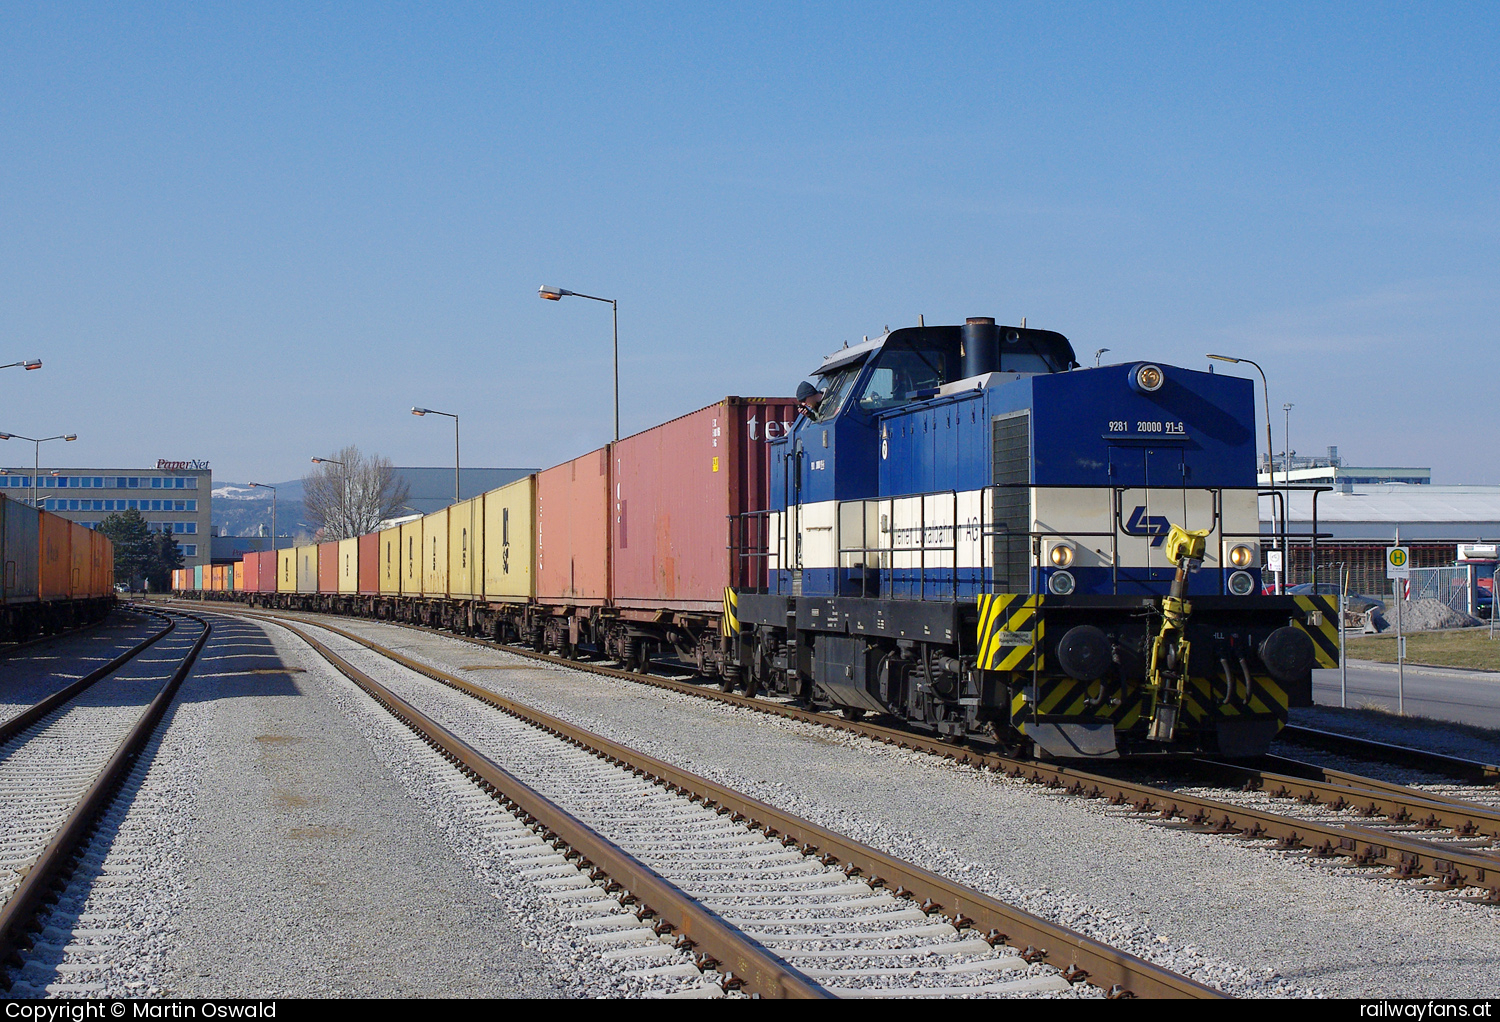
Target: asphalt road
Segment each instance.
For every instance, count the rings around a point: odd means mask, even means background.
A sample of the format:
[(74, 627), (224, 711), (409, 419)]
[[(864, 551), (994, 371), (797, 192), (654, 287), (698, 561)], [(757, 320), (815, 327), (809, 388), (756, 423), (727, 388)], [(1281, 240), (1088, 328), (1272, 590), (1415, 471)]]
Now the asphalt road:
[[(1407, 665), (1404, 672), (1404, 709), (1407, 714), (1500, 728), (1500, 673)], [(1350, 659), (1348, 663), (1347, 704), (1351, 709), (1378, 703), (1394, 712), (1398, 706), (1398, 673), (1395, 665)], [(1340, 705), (1340, 670), (1314, 670), (1314, 703), (1336, 707)]]

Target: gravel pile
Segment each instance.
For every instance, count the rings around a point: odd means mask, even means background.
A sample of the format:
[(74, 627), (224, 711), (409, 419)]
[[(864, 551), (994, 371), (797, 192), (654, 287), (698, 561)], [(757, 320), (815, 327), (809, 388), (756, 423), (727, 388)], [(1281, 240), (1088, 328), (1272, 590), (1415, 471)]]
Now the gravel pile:
[[(1471, 627), (1483, 624), (1481, 620), (1466, 613), (1454, 609), (1435, 599), (1423, 598), (1421, 599), (1400, 601), (1401, 624), (1403, 633), (1409, 632)], [(1382, 632), (1394, 628), (1397, 611), (1393, 601), (1385, 610), (1372, 610), (1369, 616), (1374, 631)]]
[[(504, 694), (638, 748), (1026, 909), (1238, 995), (1487, 996), (1500, 965), (1500, 919), (1493, 910), (1326, 860), (1272, 850), (1269, 842), (1247, 842), (1131, 820), (1129, 809), (1055, 793), (1027, 783), (817, 727), (634, 684), (542, 665), (452, 639), (375, 623), (340, 620), (340, 625)], [(494, 665), (513, 669), (464, 671)]]

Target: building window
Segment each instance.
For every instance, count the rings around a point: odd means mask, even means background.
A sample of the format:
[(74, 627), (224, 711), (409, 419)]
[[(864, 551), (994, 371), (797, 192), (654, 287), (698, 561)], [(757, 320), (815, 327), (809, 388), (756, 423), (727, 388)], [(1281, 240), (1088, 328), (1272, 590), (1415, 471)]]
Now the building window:
[(126, 482), (126, 488), (139, 488), (139, 477), (127, 477)]
[(162, 488), (162, 482), (161, 477), (151, 477), (151, 488)]
[(196, 544), (186, 544), (181, 547), (184, 557), (195, 557), (197, 554), (197, 548)]
[(198, 477), (188, 477), (186, 481), (186, 488), (194, 489), (198, 488)]

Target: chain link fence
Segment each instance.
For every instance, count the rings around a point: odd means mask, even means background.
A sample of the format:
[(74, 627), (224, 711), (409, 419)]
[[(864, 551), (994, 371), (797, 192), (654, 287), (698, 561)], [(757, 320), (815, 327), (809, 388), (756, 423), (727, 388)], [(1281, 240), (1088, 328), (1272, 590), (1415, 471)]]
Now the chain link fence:
[(1472, 569), (1467, 566), (1451, 567), (1415, 568), (1411, 570), (1408, 585), (1407, 600), (1434, 599), (1456, 611), (1471, 615), (1475, 614), (1472, 587)]

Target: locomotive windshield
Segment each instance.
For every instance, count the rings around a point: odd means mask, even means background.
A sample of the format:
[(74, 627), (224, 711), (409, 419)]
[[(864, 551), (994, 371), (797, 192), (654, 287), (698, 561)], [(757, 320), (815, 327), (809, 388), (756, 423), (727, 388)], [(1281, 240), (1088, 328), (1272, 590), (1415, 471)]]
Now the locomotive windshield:
[(919, 333), (909, 338), (891, 339), (879, 354), (872, 373), (860, 399), (860, 407), (867, 411), (876, 411), (904, 403), (913, 392), (933, 388), (960, 378), (960, 361), (957, 341)]
[(843, 404), (847, 394), (862, 370), (862, 362), (842, 367), (830, 373), (819, 377), (817, 387), (822, 396), (815, 408), (807, 409), (808, 417), (815, 422), (823, 422), (835, 417)]

